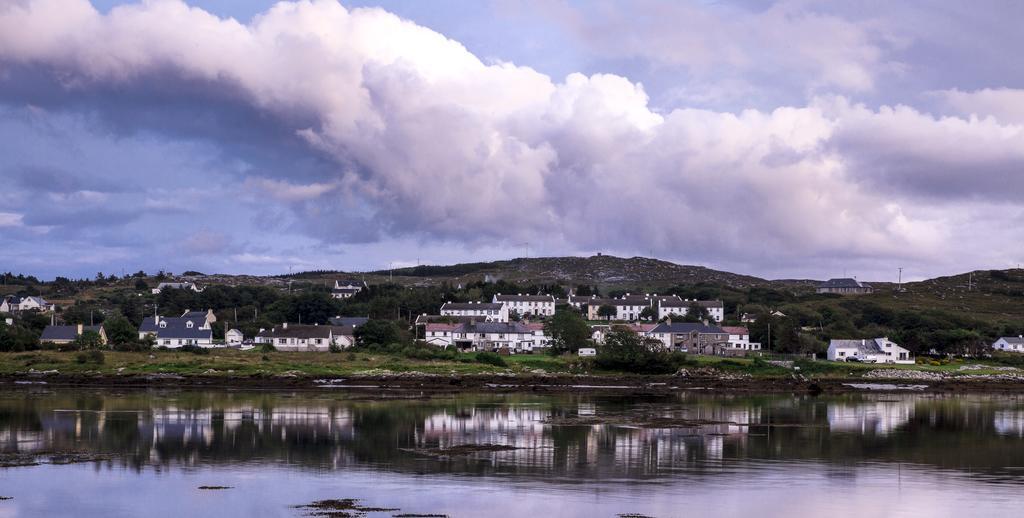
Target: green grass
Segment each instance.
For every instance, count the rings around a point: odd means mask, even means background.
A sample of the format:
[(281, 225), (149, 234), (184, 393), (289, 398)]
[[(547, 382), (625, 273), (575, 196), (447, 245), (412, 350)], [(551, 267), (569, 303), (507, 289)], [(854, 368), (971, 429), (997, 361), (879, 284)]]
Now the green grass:
[[(26, 374), (31, 369), (38, 371), (56, 370), (63, 374), (143, 375), (160, 373), (192, 376), (237, 377), (295, 375), (319, 377), (341, 377), (365, 374), (415, 372), (444, 375), (466, 375), (508, 373), (526, 374), (539, 370), (549, 373), (587, 373), (600, 376), (620, 374), (593, 369), (591, 360), (571, 356), (555, 357), (543, 354), (503, 356), (506, 366), (497, 366), (477, 362), (475, 353), (464, 353), (451, 360), (419, 360), (388, 354), (358, 352), (330, 353), (261, 353), (257, 351), (213, 350), (210, 354), (201, 356), (183, 352), (157, 351), (150, 353), (136, 353), (105, 351), (105, 362), (101, 364), (75, 362), (75, 352), (38, 351), (25, 353), (0, 353), (0, 375)], [(856, 378), (871, 370), (882, 369), (912, 370), (970, 375), (998, 374), (997, 364), (989, 361), (954, 361), (941, 365), (898, 365), (843, 363), (820, 361), (796, 360), (802, 375), (814, 378)], [(688, 363), (700, 368), (710, 368), (729, 373), (742, 373), (761, 378), (791, 377), (796, 371), (753, 359), (689, 355)], [(982, 365), (983, 369), (960, 371), (964, 365)]]

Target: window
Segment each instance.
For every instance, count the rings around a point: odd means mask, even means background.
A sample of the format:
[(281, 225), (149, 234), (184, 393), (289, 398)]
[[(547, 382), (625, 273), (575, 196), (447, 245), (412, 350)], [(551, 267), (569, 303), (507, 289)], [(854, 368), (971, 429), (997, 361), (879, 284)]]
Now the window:
[(278, 341), (279, 344), (286, 344), (287, 342), (287, 340), (283, 338), (279, 338)]
[(838, 354), (838, 356), (845, 356), (845, 351), (839, 351)]

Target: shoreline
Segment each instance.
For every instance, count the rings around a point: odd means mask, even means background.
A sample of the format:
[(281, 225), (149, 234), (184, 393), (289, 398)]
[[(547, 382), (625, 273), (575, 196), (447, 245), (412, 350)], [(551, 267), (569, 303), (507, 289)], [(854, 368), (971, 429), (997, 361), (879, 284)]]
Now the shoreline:
[(490, 374), (434, 375), (418, 373), (363, 376), (359, 375), (327, 378), (307, 375), (277, 376), (218, 376), (159, 374), (105, 375), (31, 373), (0, 375), (0, 386), (12, 388), (51, 387), (61, 388), (76, 387), (141, 389), (284, 390), (375, 392), (442, 394), (475, 393), (576, 393), (589, 392), (603, 395), (652, 396), (695, 391), (724, 394), (785, 394), (827, 395), (861, 393), (990, 394), (1024, 394), (1024, 382), (997, 380), (934, 380), (842, 378), (796, 378), (713, 376), (692, 377), (643, 375), (596, 376), (586, 375), (512, 375)]

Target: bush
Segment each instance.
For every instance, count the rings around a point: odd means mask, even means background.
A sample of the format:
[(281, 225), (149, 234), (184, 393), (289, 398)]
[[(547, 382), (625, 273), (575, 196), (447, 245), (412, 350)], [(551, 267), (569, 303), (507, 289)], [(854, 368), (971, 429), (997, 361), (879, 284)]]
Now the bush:
[(78, 353), (75, 358), (78, 363), (83, 364), (89, 363), (102, 364), (105, 362), (105, 356), (101, 351), (93, 349), (93, 350), (86, 351)]
[(188, 352), (197, 355), (206, 355), (210, 354), (210, 349), (206, 348), (195, 345), (183, 345), (179, 350), (182, 352)]
[(476, 354), (475, 361), (479, 363), (502, 367), (508, 366), (504, 359), (496, 353), (490, 352), (480, 352)]
[(682, 364), (688, 363), (685, 355), (679, 355), (660, 350), (662, 342), (643, 338), (633, 331), (626, 329), (619, 329), (611, 332), (606, 336), (604, 345), (599, 348), (595, 363), (599, 368), (641, 374), (670, 374), (676, 372)]
[(153, 348), (149, 343), (136, 341), (129, 341), (131, 342), (119, 343), (112, 345), (113, 350), (123, 352), (142, 352), (151, 350)]
[(328, 352), (333, 353), (338, 353), (342, 352), (342, 348), (338, 345), (332, 341), (332, 343), (330, 343), (328, 348)]
[(263, 343), (260, 347), (260, 352), (265, 353), (267, 353), (276, 352), (276, 348), (270, 343)]

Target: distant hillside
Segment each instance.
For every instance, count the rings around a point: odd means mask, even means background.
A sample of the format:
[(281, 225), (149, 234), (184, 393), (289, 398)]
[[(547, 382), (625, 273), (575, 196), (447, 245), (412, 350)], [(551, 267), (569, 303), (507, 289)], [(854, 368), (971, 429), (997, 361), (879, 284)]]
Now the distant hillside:
[(385, 277), (392, 273), (396, 281), (418, 284), (428, 284), (438, 282), (471, 282), (484, 280), (485, 277), (519, 283), (589, 285), (596, 285), (604, 287), (645, 289), (652, 290), (674, 286), (707, 283), (737, 289), (743, 289), (760, 286), (783, 286), (792, 287), (809, 286), (812, 281), (787, 281), (779, 283), (755, 277), (715, 270), (700, 266), (681, 265), (666, 261), (643, 257), (623, 258), (605, 255), (587, 257), (562, 257), (520, 258), (502, 261), (469, 263), (444, 266), (421, 266), (371, 272), (370, 275)]

